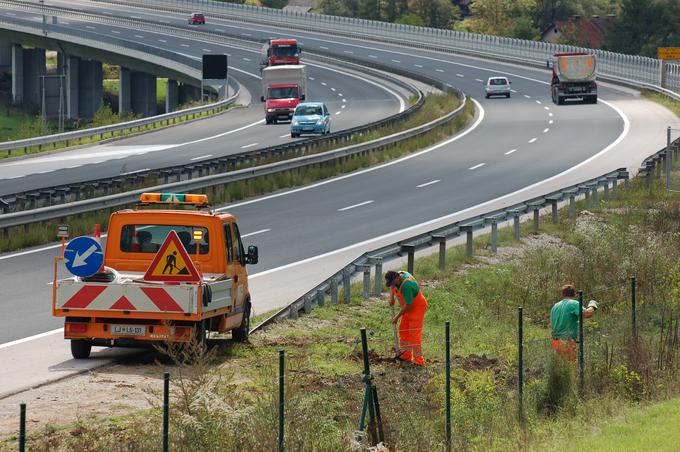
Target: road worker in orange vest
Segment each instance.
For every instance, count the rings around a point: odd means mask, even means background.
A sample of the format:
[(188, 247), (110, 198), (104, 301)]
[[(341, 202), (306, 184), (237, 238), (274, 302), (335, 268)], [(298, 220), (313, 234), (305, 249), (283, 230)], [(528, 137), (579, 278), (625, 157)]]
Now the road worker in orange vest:
[(394, 325), (399, 321), (399, 354), (398, 359), (411, 362), (418, 366), (424, 366), (425, 362), (422, 349), (422, 333), (424, 318), (427, 308), (427, 302), (421, 291), (415, 278), (407, 272), (388, 271), (385, 275), (386, 286), (390, 288), (390, 298), (389, 303), (393, 306), (395, 302), (395, 296), (399, 300), (400, 312), (391, 320)]

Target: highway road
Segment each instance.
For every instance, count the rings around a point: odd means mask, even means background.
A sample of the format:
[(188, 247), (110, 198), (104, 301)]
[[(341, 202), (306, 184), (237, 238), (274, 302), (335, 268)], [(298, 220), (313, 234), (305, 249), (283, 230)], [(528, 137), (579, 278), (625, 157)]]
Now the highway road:
[[(467, 57), (383, 45), (315, 34), (289, 32), (303, 41), (306, 48), (336, 47), (355, 56), (403, 67), (433, 76), (473, 96), (479, 111), (470, 129), (437, 145), (397, 161), (297, 189), (221, 207), (237, 215), (246, 243), (260, 246), (260, 264), (251, 267), (254, 310), (260, 312), (286, 304), (362, 252), (453, 220), (468, 212), (506, 205), (593, 177), (619, 167), (637, 168), (643, 158), (665, 145), (665, 126), (679, 127), (678, 119), (666, 110), (641, 98), (637, 92), (600, 83), (601, 101), (596, 105), (554, 105), (550, 100), (547, 72)], [(51, 262), (58, 249), (54, 246), (1, 255), (3, 297), (0, 301), (0, 344), (58, 328), (62, 323), (50, 315)], [(483, 80), (494, 74), (509, 76), (513, 84), (512, 98), (483, 99)], [(271, 33), (267, 28), (223, 23), (210, 20), (208, 26), (233, 27), (241, 33)], [(117, 14), (126, 10), (116, 7)], [(93, 8), (106, 8), (98, 3)]]

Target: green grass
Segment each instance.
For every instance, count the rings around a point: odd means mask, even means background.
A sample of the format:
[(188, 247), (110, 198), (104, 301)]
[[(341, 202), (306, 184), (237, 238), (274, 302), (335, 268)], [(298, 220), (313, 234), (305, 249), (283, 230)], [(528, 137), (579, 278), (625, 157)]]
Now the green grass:
[(680, 102), (659, 93), (652, 91), (648, 91), (646, 90), (642, 92), (643, 96), (649, 100), (653, 101), (660, 104), (664, 106), (673, 112), (676, 116), (680, 117)]
[[(167, 78), (156, 78), (156, 97), (158, 105), (164, 105), (166, 97)], [(119, 79), (105, 79), (103, 83), (104, 90), (109, 93), (117, 95), (119, 94)]]
[(584, 451), (589, 450), (601, 452), (612, 452), (627, 451), (646, 452), (677, 451), (680, 443), (680, 399), (675, 399), (649, 406), (631, 408), (625, 411), (623, 415), (615, 416), (611, 419), (600, 421), (586, 427), (581, 435), (556, 443), (552, 449), (556, 451)]

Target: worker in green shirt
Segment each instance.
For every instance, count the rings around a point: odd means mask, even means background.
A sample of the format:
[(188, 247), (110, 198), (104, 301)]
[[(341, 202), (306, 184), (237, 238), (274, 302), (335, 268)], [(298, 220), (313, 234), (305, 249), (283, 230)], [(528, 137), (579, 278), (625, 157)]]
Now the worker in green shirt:
[[(563, 286), (561, 291), (563, 299), (553, 305), (550, 315), (550, 321), (552, 332), (552, 349), (560, 356), (573, 363), (576, 358), (576, 343), (578, 336), (578, 327), (580, 303), (575, 299), (576, 295), (576, 291), (573, 285), (568, 284)], [(583, 318), (589, 318), (593, 316), (598, 307), (596, 300), (592, 300), (588, 303), (587, 308), (583, 308)]]

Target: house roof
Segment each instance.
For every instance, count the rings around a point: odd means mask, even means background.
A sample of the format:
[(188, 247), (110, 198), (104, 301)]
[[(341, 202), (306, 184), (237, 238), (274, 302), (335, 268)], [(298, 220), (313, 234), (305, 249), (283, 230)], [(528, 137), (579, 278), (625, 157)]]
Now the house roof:
[(555, 21), (541, 33), (543, 38), (553, 29), (557, 29), (558, 33), (564, 30), (575, 28), (591, 48), (601, 48), (604, 40), (606, 30), (612, 23), (614, 18), (610, 16), (604, 18), (597, 16), (590, 19), (577, 19), (571, 18), (566, 21)]

